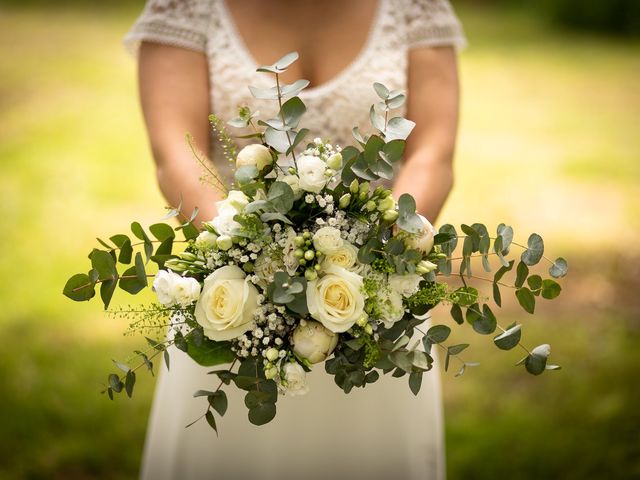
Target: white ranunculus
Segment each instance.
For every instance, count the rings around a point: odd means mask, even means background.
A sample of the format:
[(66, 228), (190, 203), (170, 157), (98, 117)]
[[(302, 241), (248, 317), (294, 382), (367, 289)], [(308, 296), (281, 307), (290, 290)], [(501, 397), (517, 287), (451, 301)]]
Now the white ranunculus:
[(322, 262), (322, 267), (325, 269), (332, 265), (335, 265), (350, 270), (355, 269), (357, 261), (358, 249), (350, 243), (346, 241), (343, 241), (343, 245), (330, 253), (326, 254)]
[(185, 308), (198, 299), (201, 289), (199, 282), (195, 278), (183, 277), (177, 273), (165, 270), (160, 270), (156, 275), (152, 287), (153, 290), (156, 294), (160, 303), (165, 306), (170, 306), (179, 305)]
[(313, 364), (324, 361), (332, 353), (336, 346), (338, 341), (338, 335), (332, 332), (319, 323), (314, 321), (305, 321), (297, 326), (293, 332), (292, 337), (293, 350), (295, 354), (307, 360)]
[(295, 362), (288, 362), (282, 367), (281, 384), (286, 394), (293, 395), (291, 396), (305, 395), (309, 390), (306, 380), (306, 373), (301, 365)]
[(296, 175), (285, 175), (277, 179), (277, 180), (288, 184), (291, 188), (294, 194), (294, 197), (296, 200), (302, 197), (303, 191), (300, 186), (300, 178)]
[(245, 166), (255, 166), (260, 171), (273, 163), (273, 158), (269, 149), (263, 145), (259, 144), (252, 144), (244, 147), (238, 154), (236, 160), (236, 166), (237, 168)]
[(402, 297), (402, 295), (392, 288), (387, 288), (378, 294), (378, 298), (383, 317), (382, 320), (386, 328), (389, 328), (396, 322), (402, 319), (404, 315), (404, 307)]
[(434, 244), (434, 237), (437, 232), (431, 223), (422, 215), (418, 215), (423, 223), (423, 230), (418, 234), (407, 235), (404, 241), (405, 245), (409, 248), (419, 250), (426, 254), (430, 252)]
[(360, 317), (364, 311), (364, 297), (361, 291), (363, 282), (362, 277), (341, 267), (331, 266), (326, 270), (326, 274), (322, 278), (308, 282), (306, 294), (308, 308), (311, 316), (320, 322), (332, 332), (339, 333), (347, 331)]
[(389, 277), (389, 283), (392, 289), (399, 293), (405, 297), (409, 297), (418, 292), (419, 284), (422, 280), (422, 276), (415, 274), (407, 274), (403, 275), (391, 274)]
[(295, 244), (296, 232), (291, 228), (287, 228), (287, 234), (285, 243), (283, 247), (283, 261), (286, 271), (290, 275), (294, 275), (299, 265), (299, 259), (295, 257), (294, 253), (297, 248)]
[(207, 230), (205, 230), (200, 233), (196, 239), (195, 244), (197, 248), (203, 251), (210, 250), (216, 247), (216, 241), (218, 237), (217, 235)]
[(316, 250), (326, 255), (327, 255), (336, 251), (342, 247), (344, 243), (339, 230), (333, 227), (325, 226), (316, 231), (313, 236), (313, 244)]
[(203, 327), (205, 336), (215, 341), (231, 340), (238, 337), (254, 327), (254, 313), (258, 304), (258, 291), (253, 284), (247, 281), (245, 273), (237, 266), (225, 266), (216, 270), (205, 279), (202, 294), (195, 307), (195, 319)]
[(327, 167), (324, 161), (318, 157), (306, 155), (301, 157), (297, 160), (299, 183), (300, 188), (308, 192), (319, 193), (325, 186), (328, 180), (328, 179), (325, 175), (325, 171)]
[(213, 219), (209, 223), (216, 231), (220, 235), (234, 236), (235, 230), (239, 230), (241, 226), (238, 222), (234, 220), (234, 216), (238, 213), (234, 210), (232, 211), (226, 210), (219, 214)]

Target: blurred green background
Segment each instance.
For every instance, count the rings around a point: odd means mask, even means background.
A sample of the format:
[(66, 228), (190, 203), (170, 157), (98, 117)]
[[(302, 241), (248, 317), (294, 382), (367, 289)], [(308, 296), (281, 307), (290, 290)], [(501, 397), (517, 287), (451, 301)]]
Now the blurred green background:
[[(474, 340), (466, 357), (483, 363), (460, 378), (443, 375), (446, 409), (448, 470), (450, 479), (599, 479), (640, 478), (640, 390), (638, 378), (640, 331), (640, 46), (634, 2), (623, 1), (625, 15), (584, 14), (604, 2), (581, 2), (580, 22), (557, 7), (487, 2), (467, 2), (457, 8), (472, 46), (461, 55), (463, 98), (455, 189), (441, 218), (451, 223), (475, 221), (512, 224), (523, 241), (532, 230), (544, 235), (550, 256), (565, 256), (572, 266), (559, 301), (539, 304), (536, 318), (528, 318), (509, 302), (500, 318), (525, 323), (525, 339), (531, 346), (548, 340), (553, 346), (552, 360), (564, 368), (535, 379), (514, 366), (519, 353), (497, 351), (490, 339), (459, 332), (453, 340)], [(123, 359), (141, 342), (121, 335), (127, 322), (104, 317), (99, 305), (74, 304), (60, 294), (68, 275), (85, 269), (94, 237), (127, 229), (130, 218), (149, 224), (164, 215), (137, 102), (134, 61), (123, 50), (120, 40), (140, 9), (140, 2), (88, 7), (86, 3), (11, 2), (0, 7), (0, 305), (0, 479), (136, 478), (154, 380), (141, 374), (135, 400), (109, 401), (98, 392), (114, 358)]]

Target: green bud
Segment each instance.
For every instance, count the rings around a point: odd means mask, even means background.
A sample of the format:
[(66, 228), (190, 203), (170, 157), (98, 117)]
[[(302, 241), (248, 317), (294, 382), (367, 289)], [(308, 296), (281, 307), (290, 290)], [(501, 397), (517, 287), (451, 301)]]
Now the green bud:
[(356, 323), (361, 327), (363, 327), (368, 324), (368, 319), (367, 315), (363, 313), (359, 318)]
[(306, 261), (304, 258), (300, 258), (302, 259), (299, 259), (299, 263), (301, 266), (305, 266), (307, 262)]
[(378, 185), (374, 191), (373, 195), (376, 196), (380, 196), (384, 191), (384, 187)]
[(398, 212), (394, 210), (386, 210), (383, 214), (383, 219), (387, 222), (394, 222), (398, 217)]
[(254, 264), (250, 262), (248, 262), (243, 265), (243, 270), (247, 273), (252, 273), (254, 270)]
[(326, 164), (327, 162), (328, 168), (329, 167), (335, 170), (339, 169), (342, 165), (342, 155), (339, 153), (335, 153), (328, 158)]
[(376, 209), (376, 204), (374, 201), (370, 200), (365, 204), (365, 209), (370, 212)]
[(370, 335), (374, 334), (373, 333), (373, 329), (371, 324), (367, 324), (364, 328), (365, 332)]
[(306, 230), (303, 234), (303, 238), (306, 240), (310, 239), (311, 237), (311, 233), (307, 231)]
[(308, 281), (312, 281), (316, 279), (317, 278), (317, 274), (315, 270), (311, 269), (307, 269), (306, 271), (305, 269), (305, 277)]
[(288, 173), (292, 175), (296, 174), (296, 169), (293, 167), (289, 167), (288, 169)]
[(359, 189), (359, 183), (357, 179), (354, 179), (350, 185), (350, 191), (353, 195), (354, 194), (358, 193)]
[(294, 256), (299, 259), (303, 258), (304, 254), (304, 251), (301, 249), (299, 248), (294, 251)]
[(312, 250), (308, 250), (304, 252), (304, 258), (309, 261), (313, 260), (315, 257), (315, 252)]
[(333, 169), (327, 168), (324, 173), (325, 176), (328, 177), (332, 177), (335, 173), (335, 171)]
[(266, 350), (265, 354), (266, 358), (271, 362), (272, 362), (278, 359), (279, 355), (279, 351), (275, 348), (272, 347)]
[(392, 197), (388, 196), (389, 197), (385, 197), (378, 202), (378, 210), (382, 212), (385, 211), (395, 209), (396, 204), (395, 203), (394, 199)]
[(419, 274), (425, 274), (437, 269), (437, 265), (431, 262), (426, 260), (421, 260), (416, 266), (416, 272)]
[(368, 193), (370, 185), (369, 182), (362, 182), (364, 183), (360, 184), (359, 189), (360, 193), (364, 193), (362, 192)]
[(183, 252), (179, 254), (179, 256), (182, 260), (189, 261), (193, 261), (197, 259), (197, 256), (192, 253), (188, 252)]
[(305, 241), (303, 237), (299, 236), (298, 236), (294, 238), (294, 243), (296, 247), (301, 247), (304, 245)]
[(314, 265), (314, 269), (317, 271), (320, 271), (321, 267), (321, 265), (317, 263), (317, 264)]
[(342, 210), (343, 209), (347, 208), (350, 204), (351, 200), (351, 194), (349, 193), (345, 193), (347, 194), (342, 195), (339, 200), (339, 206)]
[(361, 201), (363, 201), (367, 199), (368, 197), (368, 192), (360, 192), (358, 196), (358, 200)]
[(232, 247), (233, 243), (231, 237), (227, 235), (222, 235), (217, 238), (216, 243), (219, 249), (224, 251), (228, 250)]
[(268, 380), (270, 380), (274, 378), (278, 375), (278, 368), (274, 366), (266, 369), (265, 370), (265, 378)]

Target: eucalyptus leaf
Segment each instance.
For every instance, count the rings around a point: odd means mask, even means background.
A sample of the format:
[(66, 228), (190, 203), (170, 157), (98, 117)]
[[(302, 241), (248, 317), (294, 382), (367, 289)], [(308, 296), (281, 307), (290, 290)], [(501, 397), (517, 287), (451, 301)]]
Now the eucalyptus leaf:
[(528, 242), (528, 248), (522, 253), (521, 258), (522, 262), (529, 266), (536, 265), (541, 259), (543, 255), (544, 251), (544, 243), (542, 237), (539, 235), (534, 233), (529, 236)]
[(520, 341), (521, 337), (521, 325), (515, 325), (495, 337), (494, 340), (495, 345), (500, 349), (505, 350), (509, 350), (517, 346)]
[(562, 278), (567, 274), (568, 270), (568, 265), (567, 261), (563, 258), (559, 256), (554, 262), (552, 266), (550, 267), (549, 272), (550, 275), (555, 278)]

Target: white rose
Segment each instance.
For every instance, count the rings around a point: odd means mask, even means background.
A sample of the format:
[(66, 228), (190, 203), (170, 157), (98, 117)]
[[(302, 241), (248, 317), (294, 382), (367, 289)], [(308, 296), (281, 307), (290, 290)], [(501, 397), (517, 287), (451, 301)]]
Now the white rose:
[(314, 321), (306, 321), (303, 323), (299, 324), (293, 332), (292, 337), (293, 350), (295, 354), (307, 360), (311, 363), (318, 363), (324, 361), (332, 353), (336, 346), (338, 341), (338, 335), (332, 332), (319, 323)]
[(218, 215), (214, 219), (209, 222), (219, 235), (233, 236), (235, 231), (240, 229), (241, 225), (236, 221), (234, 220), (234, 216), (237, 214), (235, 210), (232, 211), (226, 210)]
[(382, 320), (386, 328), (389, 328), (396, 322), (402, 319), (404, 315), (404, 307), (402, 299), (402, 295), (392, 288), (386, 288), (383, 292), (379, 293), (378, 298), (383, 317)]
[(301, 365), (295, 362), (288, 362), (282, 367), (281, 385), (285, 391), (285, 393), (293, 396), (304, 395), (310, 390), (306, 382), (306, 373)]
[(217, 235), (207, 230), (205, 230), (200, 233), (196, 239), (195, 244), (197, 248), (204, 251), (212, 249), (216, 247), (216, 241), (218, 237)]
[(285, 243), (283, 247), (283, 261), (286, 271), (290, 275), (294, 275), (299, 265), (299, 259), (295, 257), (294, 253), (297, 248), (295, 244), (296, 232), (292, 228), (288, 228), (287, 235)]
[(326, 274), (318, 280), (308, 282), (306, 294), (308, 308), (311, 316), (322, 323), (326, 328), (335, 333), (346, 332), (360, 318), (364, 310), (364, 298), (361, 291), (363, 282), (360, 276), (341, 267), (331, 266), (326, 270)]
[(389, 276), (389, 284), (391, 288), (405, 297), (409, 297), (418, 292), (419, 284), (422, 280), (422, 276), (415, 274), (411, 274), (401, 275), (393, 274)]
[(255, 166), (260, 171), (264, 169), (267, 166), (273, 164), (273, 158), (269, 149), (263, 145), (259, 144), (252, 144), (244, 147), (238, 154), (236, 160), (236, 167), (239, 168), (243, 166)]
[(407, 235), (404, 241), (405, 245), (409, 248), (419, 250), (426, 254), (430, 252), (434, 244), (434, 237), (437, 232), (431, 223), (422, 215), (418, 215), (424, 224), (421, 233), (417, 234)]
[(203, 327), (205, 336), (215, 341), (220, 341), (234, 339), (251, 329), (254, 325), (254, 313), (258, 303), (258, 292), (254, 285), (247, 281), (245, 273), (238, 266), (225, 266), (216, 270), (205, 279), (202, 294), (195, 307), (195, 320)]
[(238, 213), (242, 212), (250, 200), (242, 191), (233, 190), (230, 191), (225, 199), (216, 203), (217, 209), (219, 213), (228, 211), (230, 214), (233, 210), (234, 213)]
[(325, 186), (329, 178), (325, 177), (326, 163), (318, 157), (306, 155), (301, 157), (297, 160), (299, 183), (300, 188), (308, 192), (319, 193)]
[(313, 236), (313, 244), (315, 249), (326, 255), (335, 252), (343, 246), (344, 242), (338, 229), (329, 226), (325, 226), (316, 231)]
[(343, 241), (343, 245), (330, 253), (326, 254), (325, 258), (323, 259), (322, 266), (325, 269), (332, 265), (335, 265), (351, 271), (356, 266), (357, 260), (358, 249), (350, 243), (346, 241)]
[(291, 188), (294, 194), (294, 197), (296, 200), (302, 197), (303, 192), (300, 186), (300, 178), (296, 175), (286, 175), (281, 177), (277, 178), (277, 180), (288, 184)]
[(165, 306), (170, 306), (179, 305), (185, 308), (198, 299), (200, 293), (201, 287), (198, 281), (193, 278), (188, 277), (184, 277), (174, 272), (164, 270), (160, 270), (155, 277), (152, 287), (158, 298), (159, 302)]

